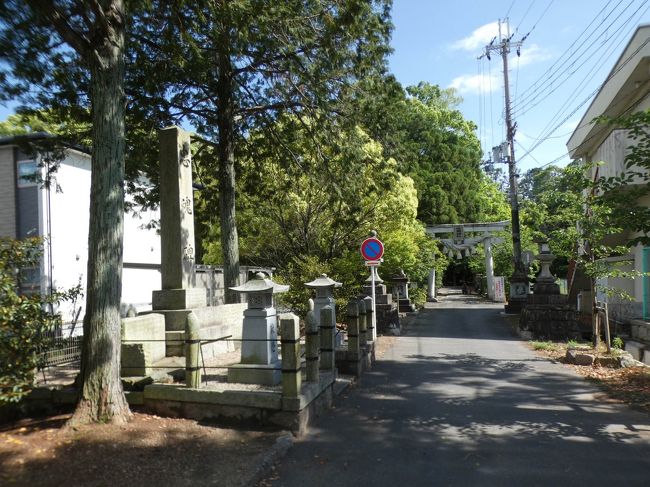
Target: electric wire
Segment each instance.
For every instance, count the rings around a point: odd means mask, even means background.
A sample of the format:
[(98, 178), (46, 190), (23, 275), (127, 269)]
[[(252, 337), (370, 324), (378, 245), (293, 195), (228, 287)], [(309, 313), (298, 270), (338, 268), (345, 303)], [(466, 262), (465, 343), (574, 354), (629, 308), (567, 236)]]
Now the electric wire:
[(520, 27), (530, 11), (536, 2), (536, 0), (533, 0), (529, 5), (527, 9), (520, 20), (515, 29), (515, 32), (518, 32)]
[[(602, 8), (585, 28), (572, 43), (560, 56), (555, 63), (552, 64), (532, 85), (522, 92), (522, 100), (530, 91), (538, 91), (537, 84), (543, 83), (547, 73), (550, 78), (553, 74), (561, 69), (566, 61), (562, 62), (562, 64), (558, 66), (558, 64), (565, 56), (569, 54), (571, 50), (580, 39), (590, 28), (607, 7), (609, 3), (605, 3), (604, 7)], [(619, 0), (612, 11), (620, 4), (624, 0)], [(577, 47), (579, 48), (589, 39), (587, 38)], [(594, 29), (590, 35), (593, 36)], [(609, 15), (611, 15), (611, 11)]]
[[(519, 104), (513, 109), (513, 114), (517, 116), (521, 116), (528, 112), (533, 108), (537, 106), (562, 86), (591, 59), (598, 54), (599, 58), (603, 64), (606, 60), (599, 48), (619, 34), (621, 31), (638, 12), (638, 9), (608, 37), (603, 40), (599, 47), (594, 43), (590, 45), (595, 49), (589, 53), (589, 49), (585, 51), (567, 67), (568, 68), (555, 78), (550, 80), (546, 86), (532, 95), (519, 100)], [(607, 27), (596, 39), (600, 39), (604, 34), (606, 37), (608, 31), (614, 24), (632, 4), (629, 4)], [(579, 61), (582, 61), (579, 65), (575, 66)]]
[[(629, 36), (630, 31), (635, 28), (635, 24), (633, 24), (631, 29), (623, 36), (623, 32), (619, 29), (620, 40), (617, 45), (611, 44), (608, 49), (600, 58), (600, 65), (596, 67), (597, 63), (588, 70), (585, 76), (580, 83), (579, 83), (560, 108), (542, 130), (537, 140), (544, 140), (560, 127), (556, 125), (551, 131), (550, 129), (556, 121), (558, 119), (563, 115), (577, 95), (583, 90), (591, 79), (591, 73), (600, 70), (610, 57)], [(632, 17), (629, 17), (627, 23), (629, 23)], [(594, 93), (598, 91), (598, 88)]]
[(546, 132), (544, 136), (540, 136), (537, 141), (520, 159), (521, 160), (537, 148), (542, 143), (546, 140), (546, 138), (558, 129), (596, 94), (630, 62), (638, 52), (650, 42), (650, 36), (633, 52), (625, 59), (619, 67), (612, 71), (608, 77), (578, 105), (554, 127)]
[[(610, 43), (605, 52), (596, 49), (574, 69), (570, 72), (563, 83), (557, 85), (543, 97), (536, 102), (532, 102), (522, 110), (516, 113), (517, 116), (522, 116), (537, 106), (549, 96), (557, 90), (595, 56), (598, 55), (593, 65), (586, 71), (586, 75), (576, 87), (573, 92), (567, 99), (565, 105), (575, 98), (574, 97), (591, 79), (591, 73), (596, 72), (602, 68), (608, 61), (609, 57), (614, 54), (625, 39), (624, 30), (632, 21), (635, 16), (641, 17), (646, 12), (638, 10), (634, 12), (620, 25), (616, 29), (609, 38), (603, 41), (600, 47), (609, 41)], [(630, 33), (634, 28), (634, 23), (631, 28), (626, 32)]]

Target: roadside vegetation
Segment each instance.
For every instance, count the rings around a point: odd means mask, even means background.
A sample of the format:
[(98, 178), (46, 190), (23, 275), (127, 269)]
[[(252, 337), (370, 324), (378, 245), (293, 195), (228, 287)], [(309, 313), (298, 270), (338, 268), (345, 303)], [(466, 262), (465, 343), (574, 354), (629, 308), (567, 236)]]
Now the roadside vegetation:
[(620, 357), (624, 353), (622, 349), (622, 340), (616, 336), (612, 342), (613, 346), (610, 354), (602, 342), (597, 349), (594, 349), (591, 342), (578, 342), (570, 340), (566, 342), (544, 341), (529, 341), (528, 345), (541, 355), (569, 367), (590, 381), (601, 387), (610, 399), (623, 402), (636, 409), (650, 413), (650, 367), (645, 366), (617, 367), (603, 365), (596, 359), (592, 365), (578, 365), (571, 363), (567, 360), (567, 350), (575, 350), (593, 354), (597, 357), (614, 358)]

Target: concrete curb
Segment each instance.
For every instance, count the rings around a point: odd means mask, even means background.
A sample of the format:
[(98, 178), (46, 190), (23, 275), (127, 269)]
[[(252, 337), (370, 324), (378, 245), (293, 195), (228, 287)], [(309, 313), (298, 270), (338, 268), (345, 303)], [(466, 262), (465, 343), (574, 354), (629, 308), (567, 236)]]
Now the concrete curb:
[(242, 481), (241, 487), (254, 487), (259, 481), (268, 476), (274, 463), (285, 455), (293, 445), (294, 439), (290, 433), (286, 433), (277, 438), (274, 444), (265, 455), (250, 479)]

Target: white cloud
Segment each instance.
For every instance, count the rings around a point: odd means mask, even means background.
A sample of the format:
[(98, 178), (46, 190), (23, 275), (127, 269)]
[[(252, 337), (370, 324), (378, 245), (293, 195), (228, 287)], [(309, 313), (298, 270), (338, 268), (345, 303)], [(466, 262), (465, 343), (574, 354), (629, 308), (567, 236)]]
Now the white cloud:
[(499, 28), (498, 22), (491, 22), (493, 23), (486, 24), (473, 31), (471, 35), (458, 41), (454, 42), (451, 46), (452, 49), (457, 50), (463, 50), (474, 51), (483, 47), (491, 41), (494, 37), (498, 36)]
[(456, 89), (461, 94), (472, 94), (487, 93), (501, 89), (501, 82), (499, 74), (492, 74), (491, 76), (471, 75), (462, 75), (453, 79), (450, 84), (449, 87)]

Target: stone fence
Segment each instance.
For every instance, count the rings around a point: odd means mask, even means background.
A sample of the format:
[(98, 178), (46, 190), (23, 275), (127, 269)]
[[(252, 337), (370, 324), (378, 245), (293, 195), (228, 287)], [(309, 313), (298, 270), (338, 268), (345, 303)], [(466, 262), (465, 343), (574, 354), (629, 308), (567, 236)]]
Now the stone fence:
[[(220, 338), (220, 343), (232, 344), (225, 349), (241, 353), (241, 363), (207, 364), (201, 348), (216, 339), (205, 339), (199, 317), (192, 310), (188, 315), (182, 341), (183, 355), (173, 358), (176, 369), (173, 375), (177, 381), (183, 377), (183, 383), (146, 383), (140, 392), (128, 392), (130, 403), (144, 405), (146, 409), (162, 415), (263, 424), (289, 429), (298, 434), (304, 432), (309, 420), (331, 404), (336, 388), (350, 379), (340, 378), (339, 374), (358, 377), (373, 365), (375, 344), (372, 338), (372, 303), (369, 297), (349, 302), (344, 312), (347, 329), (347, 340), (337, 340), (336, 311), (331, 304), (307, 313), (302, 331), (300, 318), (291, 312), (277, 316), (277, 334), (272, 333), (266, 338), (254, 338), (225, 336)], [(131, 329), (123, 326), (124, 337), (128, 342), (123, 345), (123, 359), (163, 359), (160, 363), (134, 370), (140, 375), (154, 375), (172, 364), (170, 356), (165, 358), (162, 343), (153, 339), (141, 339), (137, 331), (139, 326), (146, 336), (163, 336), (164, 321), (160, 315), (153, 313), (136, 318), (138, 326)], [(246, 360), (244, 352), (248, 341), (258, 349), (280, 347), (276, 363), (271, 355), (267, 362)], [(242, 369), (257, 372), (249, 377), (262, 378), (262, 382), (230, 380), (248, 375), (241, 373)], [(226, 383), (223, 370), (218, 381), (214, 381), (215, 373), (210, 369), (229, 369)], [(249, 307), (244, 313), (244, 322), (254, 310), (256, 315), (259, 310)], [(267, 372), (276, 370), (279, 374), (277, 383)], [(231, 369), (238, 373), (231, 376)]]

